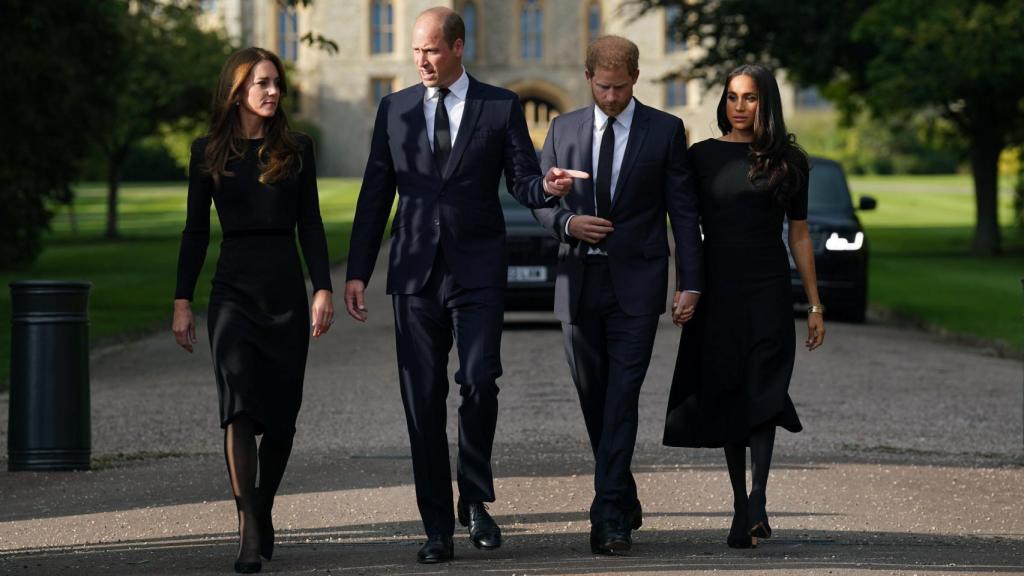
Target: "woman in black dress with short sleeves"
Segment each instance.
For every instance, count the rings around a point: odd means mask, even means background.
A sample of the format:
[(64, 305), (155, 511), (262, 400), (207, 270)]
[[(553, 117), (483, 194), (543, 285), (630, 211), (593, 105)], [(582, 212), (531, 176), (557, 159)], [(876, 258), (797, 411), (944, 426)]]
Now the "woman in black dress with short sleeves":
[[(215, 202), (223, 236), (208, 309), (208, 328), (218, 389), (221, 425), (225, 430), (225, 456), (239, 517), (240, 547), (234, 570), (254, 573), (261, 568), (260, 555), (270, 560), (273, 550), (272, 505), (290, 454), (301, 397), (311, 325), (314, 338), (326, 332), (334, 321), (327, 245), (319, 209), (313, 143), (307, 136), (291, 133), (279, 101), (286, 93), (284, 69), (276, 55), (258, 48), (247, 48), (232, 54), (222, 70), (210, 133), (192, 144), (187, 218), (179, 256), (173, 332), (179, 344), (191, 352), (196, 335), (190, 305), (209, 241), (210, 203)], [(309, 312), (302, 266), (295, 244), (296, 231), (314, 288), (313, 304)], [(263, 435), (257, 448), (256, 435)]]
[[(724, 136), (694, 144), (688, 153), (699, 191), (701, 224), (704, 235), (705, 288), (692, 320), (684, 326), (671, 390), (664, 436), (665, 445), (691, 447), (724, 447), (734, 495), (734, 516), (727, 543), (732, 547), (749, 547), (770, 536), (765, 492), (777, 426), (796, 433), (803, 429), (788, 392), (795, 354), (795, 341), (789, 264), (782, 236), (784, 218), (789, 220), (789, 244), (809, 301), (807, 348), (813, 351), (824, 339), (823, 309), (818, 298), (811, 241), (806, 224), (808, 160), (784, 125), (777, 82), (764, 67), (747, 65), (731, 72), (718, 107), (718, 124)], [(745, 460), (747, 445), (751, 449), (752, 481), (749, 497), (746, 489)]]

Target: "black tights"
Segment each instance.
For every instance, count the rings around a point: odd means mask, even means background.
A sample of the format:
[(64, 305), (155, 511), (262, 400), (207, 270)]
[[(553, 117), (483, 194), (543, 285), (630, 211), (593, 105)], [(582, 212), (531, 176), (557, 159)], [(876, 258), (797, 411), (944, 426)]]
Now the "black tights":
[[(752, 478), (750, 494), (750, 498), (758, 498), (764, 501), (772, 456), (776, 429), (775, 423), (768, 423), (755, 428), (751, 433), (749, 440)], [(745, 455), (746, 449), (745, 442), (727, 443), (724, 448), (734, 497), (734, 506), (746, 508), (747, 503)]]
[(233, 419), (225, 429), (224, 449), (229, 478), (239, 517), (240, 544), (238, 558), (242, 562), (254, 562), (259, 560), (261, 516), (268, 522), (274, 497), (280, 485), (292, 447), (292, 435), (283, 438), (265, 434), (257, 447), (255, 422), (244, 414)]

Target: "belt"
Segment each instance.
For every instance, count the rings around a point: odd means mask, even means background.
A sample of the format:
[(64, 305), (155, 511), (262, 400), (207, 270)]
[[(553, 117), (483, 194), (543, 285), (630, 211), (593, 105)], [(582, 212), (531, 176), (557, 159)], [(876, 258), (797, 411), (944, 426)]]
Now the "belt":
[(224, 231), (222, 236), (226, 239), (253, 237), (290, 237), (294, 235), (294, 231), (290, 229), (253, 229), (249, 230), (242, 230)]

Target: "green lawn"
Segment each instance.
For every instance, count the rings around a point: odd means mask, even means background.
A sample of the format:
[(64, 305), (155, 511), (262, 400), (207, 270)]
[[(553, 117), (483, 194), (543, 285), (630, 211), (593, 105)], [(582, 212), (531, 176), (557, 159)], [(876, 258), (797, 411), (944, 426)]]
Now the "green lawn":
[(879, 200), (878, 210), (861, 213), (871, 244), (869, 299), (873, 305), (944, 331), (1000, 341), (1019, 353), (1024, 351), (1024, 331), (1021, 280), (1024, 275), (1024, 237), (1011, 224), (1012, 180), (1004, 179), (1000, 191), (1000, 214), (1003, 221), (1004, 255), (980, 259), (969, 256), (975, 213), (972, 183), (968, 176), (877, 176), (851, 177), (850, 182), (854, 196), (868, 194)]
[[(71, 233), (67, 211), (61, 210), (56, 214), (41, 257), (30, 269), (0, 273), (0, 309), (5, 319), (9, 319), (10, 303), (9, 281), (25, 279), (87, 280), (93, 283), (90, 301), (90, 336), (93, 342), (123, 339), (161, 329), (169, 331), (176, 276), (176, 265), (180, 234), (184, 223), (186, 184), (153, 184), (135, 183), (124, 186), (120, 207), (122, 239), (111, 242), (102, 238), (105, 219), (105, 189), (98, 185), (83, 185), (77, 189), (76, 213), (79, 232)], [(321, 212), (324, 219), (332, 262), (342, 261), (346, 253), (359, 182), (352, 179), (320, 179)], [(214, 236), (211, 240), (204, 269), (197, 286), (195, 310), (205, 310), (208, 298), (210, 281), (219, 252), (219, 226), (215, 223), (216, 213), (212, 212)], [(0, 332), (0, 384), (9, 377), (10, 324), (6, 321)]]
[[(1024, 351), (1021, 280), (1024, 275), (1024, 237), (1010, 225), (1011, 181), (1003, 181), (1001, 199), (1006, 253), (998, 258), (978, 259), (968, 256), (974, 213), (971, 179), (966, 176), (879, 176), (850, 178), (854, 195), (869, 194), (879, 199), (879, 209), (861, 214), (871, 241), (870, 299), (873, 305), (942, 329), (1002, 341), (1018, 352)], [(83, 279), (93, 282), (90, 310), (90, 332), (93, 342), (123, 339), (160, 329), (169, 330), (179, 238), (184, 218), (185, 184), (133, 184), (124, 186), (121, 211), (123, 238), (117, 241), (103, 240), (105, 189), (97, 185), (79, 186), (76, 207), (79, 232), (71, 233), (67, 211), (57, 212), (41, 258), (28, 270), (0, 273), (0, 311), (9, 319), (10, 299), (7, 282), (20, 279)], [(321, 207), (327, 230), (332, 263), (344, 259), (359, 182), (353, 179), (321, 179), (320, 184)], [(215, 232), (196, 294), (196, 309), (204, 310), (220, 243)], [(0, 383), (6, 380), (9, 372), (10, 324), (0, 327)]]

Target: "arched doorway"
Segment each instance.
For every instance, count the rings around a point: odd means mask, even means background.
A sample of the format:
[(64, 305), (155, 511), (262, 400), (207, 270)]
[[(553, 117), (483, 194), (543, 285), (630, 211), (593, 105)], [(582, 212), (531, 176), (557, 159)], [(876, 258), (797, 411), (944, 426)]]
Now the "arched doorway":
[(513, 83), (507, 86), (519, 95), (526, 119), (531, 138), (536, 149), (542, 149), (551, 121), (561, 113), (569, 109), (569, 103), (563, 90), (547, 82), (539, 80), (526, 80)]
[(530, 135), (536, 149), (542, 149), (546, 135), (551, 122), (561, 112), (554, 103), (542, 98), (534, 97), (527, 97), (521, 99)]

